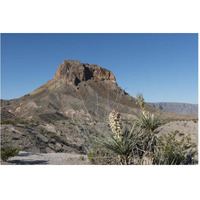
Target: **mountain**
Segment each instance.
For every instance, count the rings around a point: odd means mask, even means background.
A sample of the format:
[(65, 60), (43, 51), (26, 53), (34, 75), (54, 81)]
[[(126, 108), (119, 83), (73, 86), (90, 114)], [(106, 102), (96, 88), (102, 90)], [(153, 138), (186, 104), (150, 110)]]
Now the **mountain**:
[(161, 110), (164, 110), (170, 112), (186, 114), (193, 114), (197, 115), (198, 113), (198, 104), (181, 103), (162, 102), (158, 102), (160, 103), (147, 103), (150, 105)]
[[(106, 112), (115, 107), (122, 113), (126, 113), (133, 114), (137, 112), (138, 108), (134, 98), (129, 95), (117, 85), (115, 77), (112, 72), (97, 65), (84, 64), (78, 61), (65, 60), (58, 68), (53, 79), (49, 81), (34, 91), (20, 98), (11, 100), (3, 101), (2, 99), (2, 119), (15, 118), (46, 121), (51, 120), (65, 120), (70, 118), (74, 115), (81, 115), (87, 117), (87, 115), (95, 116), (98, 108), (98, 115), (102, 117)], [(156, 109), (149, 106), (146, 107), (151, 111), (156, 111)]]
[[(108, 115), (113, 108), (118, 110), (121, 114), (123, 120), (135, 119), (135, 114), (139, 112), (139, 108), (136, 104), (136, 100), (119, 87), (112, 72), (97, 65), (92, 65), (71, 60), (64, 60), (57, 70), (53, 78), (43, 85), (29, 94), (16, 99), (8, 100), (1, 100), (1, 116), (2, 120), (1, 124), (2, 142), (2, 146), (11, 145), (18, 146), (24, 151), (45, 153), (50, 152), (64, 152), (83, 153), (87, 147), (86, 140), (88, 134), (96, 133), (100, 126), (105, 128), (108, 124)], [(163, 118), (186, 119), (193, 119), (195, 116), (163, 112)], [(158, 109), (146, 104), (146, 109), (154, 114)]]

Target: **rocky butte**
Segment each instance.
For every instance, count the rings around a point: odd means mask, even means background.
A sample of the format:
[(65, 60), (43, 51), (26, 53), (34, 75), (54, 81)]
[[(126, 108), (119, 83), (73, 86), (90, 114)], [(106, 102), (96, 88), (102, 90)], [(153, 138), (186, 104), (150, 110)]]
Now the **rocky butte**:
[[(2, 102), (2, 119), (15, 118), (41, 120), (47, 121), (51, 119), (56, 120), (66, 119), (71, 117), (72, 113), (84, 115), (96, 115), (97, 103), (98, 105), (98, 116), (101, 116), (114, 107), (124, 114), (130, 112), (127, 116), (137, 111), (138, 107), (135, 103), (135, 99), (129, 95), (117, 85), (115, 77), (112, 72), (97, 65), (91, 65), (82, 63), (78, 61), (68, 60), (64, 60), (62, 64), (58, 68), (53, 79), (49, 81), (34, 91), (20, 98)], [(156, 110), (150, 106), (148, 106), (149, 109)]]
[[(2, 101), (2, 119), (18, 118), (23, 119), (48, 121), (49, 120), (58, 120), (70, 118), (72, 113), (84, 115), (97, 115), (97, 109), (98, 111), (98, 117), (101, 117), (111, 109), (114, 108), (118, 109), (125, 117), (130, 117), (138, 111), (138, 105), (136, 105), (135, 99), (128, 94), (117, 85), (115, 77), (112, 72), (97, 65), (92, 65), (68, 59), (69, 60), (64, 60), (55, 73), (54, 78), (49, 81), (34, 91), (20, 98), (6, 101)], [(147, 104), (147, 109), (152, 112), (156, 112), (157, 109)], [(178, 115), (179, 119), (184, 115)], [(171, 115), (166, 112), (166, 116)], [(174, 118), (177, 116), (172, 114)]]
[(58, 68), (56, 73), (55, 74), (54, 79), (57, 80), (61, 80), (63, 79), (66, 83), (70, 83), (73, 85), (77, 86), (80, 82), (90, 80), (96, 80), (107, 81), (111, 82), (116, 83), (116, 80), (112, 72), (108, 70), (97, 65), (92, 65), (80, 63), (79, 61), (65, 60)]

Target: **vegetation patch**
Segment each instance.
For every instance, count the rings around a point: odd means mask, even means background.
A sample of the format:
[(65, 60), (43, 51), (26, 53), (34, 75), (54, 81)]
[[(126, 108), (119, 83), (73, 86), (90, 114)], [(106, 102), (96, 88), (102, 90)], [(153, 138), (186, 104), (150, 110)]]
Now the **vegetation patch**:
[[(122, 123), (119, 112), (115, 110), (111, 110), (109, 117), (109, 122), (110, 130), (102, 131), (100, 130), (98, 134), (93, 135), (91, 138), (91, 144), (87, 155), (89, 160), (92, 164), (116, 164), (127, 165), (131, 164), (142, 165), (183, 165), (198, 164), (197, 155), (197, 145), (191, 142), (191, 136), (186, 136), (178, 131), (177, 130), (171, 133), (168, 133), (160, 137), (157, 136), (158, 131), (156, 129), (167, 122), (160, 119), (161, 113), (155, 114), (151, 113), (146, 110), (143, 97), (139, 94), (137, 97), (137, 102), (140, 106), (141, 110), (137, 117), (133, 122), (132, 128), (127, 130), (122, 128)], [(180, 139), (177, 139), (177, 134)], [(184, 126), (188, 125), (186, 123)]]
[[(3, 120), (2, 119), (1, 124), (12, 124), (10, 125), (23, 124), (29, 126), (33, 126), (35, 123), (33, 120), (28, 121), (30, 120), (25, 120), (19, 119), (11, 120), (7, 119), (9, 120)], [(37, 123), (35, 124), (39, 124), (39, 122), (35, 122)]]
[(6, 147), (1, 147), (1, 159), (5, 162), (11, 157), (12, 157), (18, 154), (20, 150), (20, 148), (12, 147), (13, 146), (8, 146)]

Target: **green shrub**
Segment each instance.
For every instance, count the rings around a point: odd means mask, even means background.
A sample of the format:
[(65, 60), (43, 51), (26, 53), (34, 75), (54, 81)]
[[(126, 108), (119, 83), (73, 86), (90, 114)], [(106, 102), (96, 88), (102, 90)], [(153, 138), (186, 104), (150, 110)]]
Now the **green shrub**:
[(157, 148), (155, 152), (155, 164), (161, 165), (179, 165), (190, 164), (194, 164), (197, 162), (194, 158), (197, 154), (197, 148), (195, 144), (191, 142), (191, 138), (189, 136), (185, 136), (181, 135), (181, 139), (180, 140), (176, 139), (176, 135), (180, 132), (176, 131), (175, 132), (166, 134), (159, 138), (157, 142)]
[(80, 160), (83, 161), (85, 160), (84, 156), (80, 156)]
[(105, 148), (103, 148), (93, 147), (87, 154), (88, 160), (89, 160), (91, 164), (100, 165), (110, 165), (119, 164), (118, 162), (117, 155), (113, 153), (108, 152)]
[(1, 150), (1, 158), (3, 161), (7, 161), (9, 158), (14, 156), (18, 154), (20, 150), (20, 149), (15, 147), (9, 146), (5, 147), (2, 147)]

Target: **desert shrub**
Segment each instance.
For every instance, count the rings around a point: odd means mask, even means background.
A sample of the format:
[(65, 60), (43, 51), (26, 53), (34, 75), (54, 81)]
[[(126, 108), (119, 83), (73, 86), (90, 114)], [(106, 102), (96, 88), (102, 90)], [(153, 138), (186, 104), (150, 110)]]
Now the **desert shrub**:
[(136, 147), (133, 151), (136, 156), (137, 154), (138, 159), (141, 159), (144, 153), (146, 152), (150, 152), (154, 153), (157, 140), (157, 135), (153, 134), (155, 133), (150, 133), (144, 132), (140, 137), (137, 142)]
[(194, 164), (198, 161), (194, 159), (197, 154), (196, 146), (195, 144), (191, 142), (191, 137), (189, 136), (185, 136), (181, 135), (181, 139), (180, 140), (176, 139), (176, 135), (180, 132), (176, 131), (175, 132), (166, 134), (161, 137), (157, 140), (157, 144), (155, 154), (155, 164), (162, 165), (177, 165)]
[(118, 164), (118, 162), (117, 155), (113, 153), (108, 152), (106, 149), (107, 148), (98, 148), (97, 146), (90, 149), (90, 150), (87, 154), (88, 160), (89, 160), (91, 164), (100, 165), (107, 165)]
[(5, 147), (1, 147), (1, 158), (3, 161), (7, 161), (9, 158), (14, 156), (18, 154), (20, 150), (20, 149), (15, 147), (9, 146)]
[(85, 160), (85, 157), (84, 156), (80, 156), (80, 160), (83, 161)]

